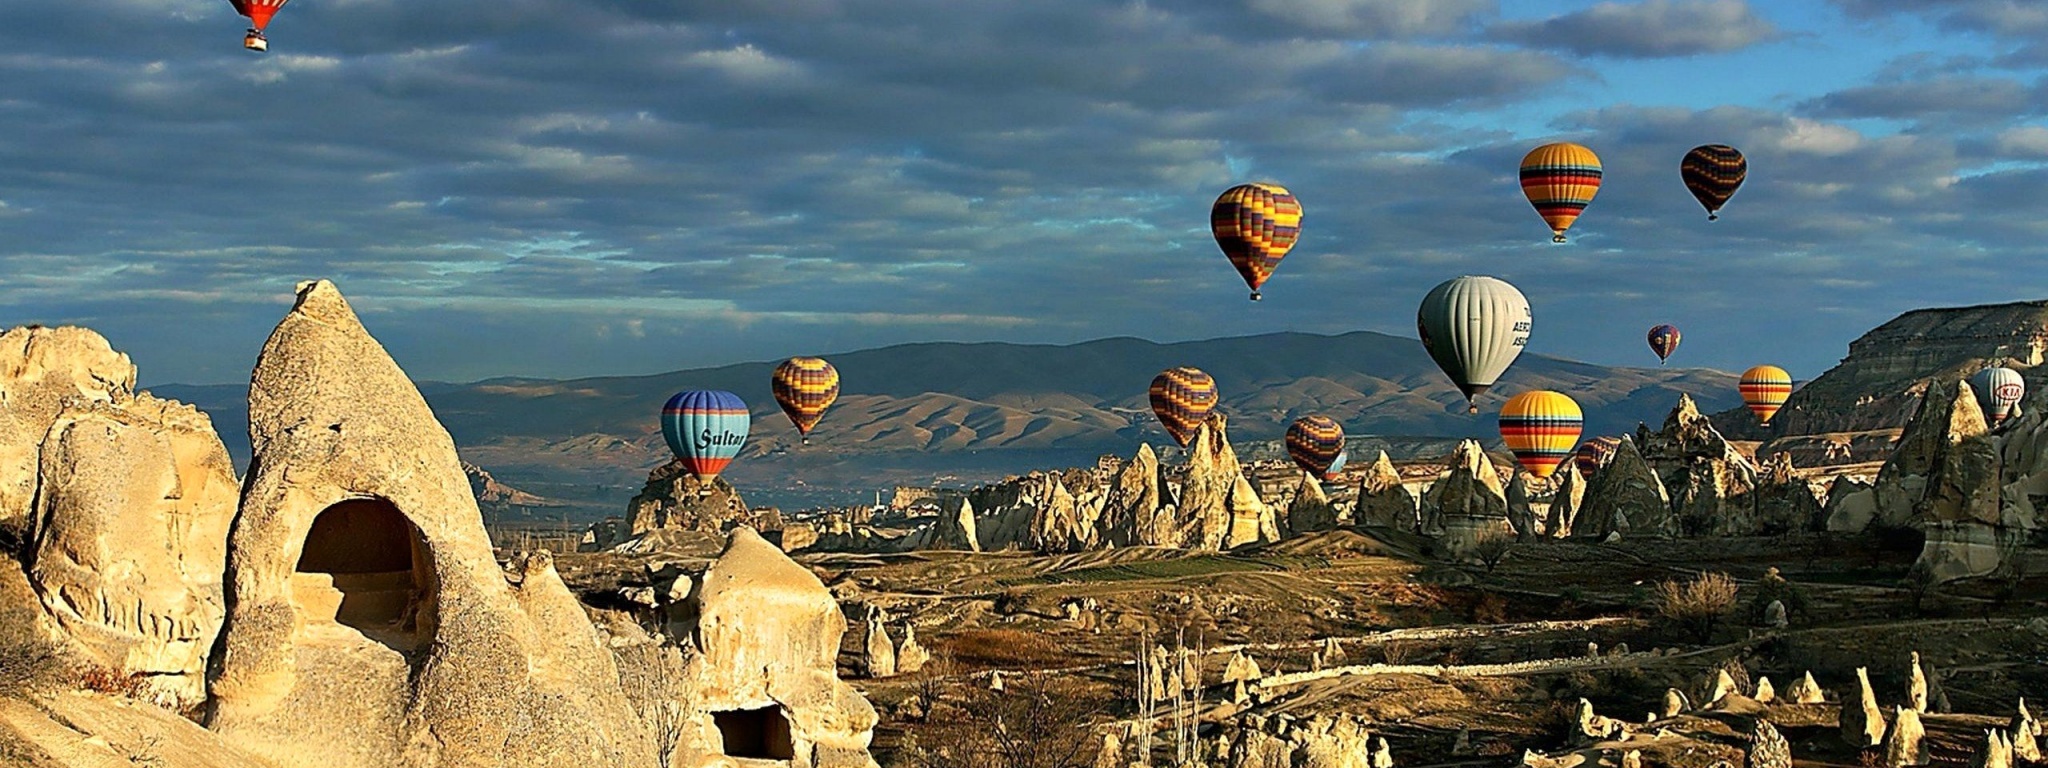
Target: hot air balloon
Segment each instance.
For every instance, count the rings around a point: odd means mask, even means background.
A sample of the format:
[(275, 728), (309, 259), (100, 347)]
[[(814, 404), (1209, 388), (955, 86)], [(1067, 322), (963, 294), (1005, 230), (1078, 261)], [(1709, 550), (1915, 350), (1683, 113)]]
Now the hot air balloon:
[(1621, 443), (1621, 437), (1603, 436), (1582, 443), (1572, 457), (1581, 477), (1589, 479), (1609, 462)]
[(750, 418), (747, 406), (735, 393), (714, 390), (693, 390), (676, 393), (665, 405), (662, 412), (663, 434), (669, 446), (687, 470), (707, 485), (725, 468), (741, 449), (749, 432)]
[(1771, 419), (1787, 399), (1792, 390), (1792, 381), (1788, 373), (1780, 368), (1768, 365), (1760, 365), (1747, 370), (1741, 377), (1739, 387), (1746, 406), (1758, 416), (1763, 426), (1769, 426)]
[(1648, 343), (1653, 351), (1660, 359), (1660, 366), (1673, 353), (1680, 343), (1680, 331), (1674, 326), (1665, 324), (1656, 326), (1650, 329), (1647, 336)]
[(2017, 415), (2017, 405), (2025, 394), (2025, 381), (2017, 371), (2006, 367), (1992, 367), (1983, 370), (1972, 376), (1969, 383), (1985, 416), (1994, 426), (2002, 423), (2012, 416)]
[(1418, 331), (1425, 349), (1467, 398), (1470, 414), (1479, 412), (1473, 399), (1493, 384), (1523, 350), (1530, 333), (1532, 317), (1527, 299), (1514, 286), (1493, 277), (1462, 276), (1436, 286), (1424, 299), (1418, 311)]
[(1553, 391), (1529, 391), (1517, 395), (1504, 404), (1499, 417), (1499, 426), (1502, 437), (1523, 468), (1537, 478), (1549, 478), (1565, 458), (1571, 455), (1582, 430), (1583, 414), (1577, 403), (1567, 396)]
[(1553, 242), (1566, 243), (1565, 233), (1594, 198), (1601, 184), (1602, 170), (1598, 157), (1588, 148), (1574, 143), (1554, 143), (1538, 147), (1525, 155), (1520, 168), (1520, 182), (1525, 196), (1553, 231)]
[(1261, 300), (1259, 289), (1297, 240), (1303, 211), (1300, 202), (1282, 186), (1268, 183), (1254, 183), (1236, 186), (1224, 192), (1212, 206), (1211, 220), (1213, 234), (1223, 252), (1251, 289), (1250, 300)]
[(1343, 470), (1348, 462), (1348, 450), (1344, 451), (1340, 451), (1338, 455), (1331, 463), (1329, 467), (1324, 474), (1324, 478), (1328, 479), (1334, 476)]
[(1218, 400), (1218, 392), (1213, 379), (1203, 371), (1190, 367), (1176, 367), (1162, 372), (1152, 381), (1149, 392), (1151, 405), (1158, 419), (1180, 446), (1186, 447), (1197, 426), (1203, 422)]
[(1746, 177), (1747, 163), (1741, 152), (1727, 145), (1711, 144), (1692, 148), (1681, 161), (1681, 174), (1684, 182), (1691, 193), (1709, 213), (1709, 220), (1718, 220), (1718, 212), (1736, 192)]
[(808, 434), (839, 394), (839, 375), (827, 361), (817, 358), (796, 357), (786, 360), (777, 367), (772, 376), (772, 390), (777, 402), (799, 431), (804, 444), (808, 445)]
[(1285, 445), (1290, 456), (1300, 467), (1316, 477), (1326, 479), (1334, 471), (1335, 461), (1343, 451), (1344, 435), (1342, 426), (1334, 420), (1321, 415), (1312, 415), (1298, 419), (1291, 424), (1285, 435)]
[(272, 17), (288, 0), (229, 0), (237, 12), (250, 19), (251, 27), (245, 32), (244, 45), (246, 49), (261, 52), (267, 50), (267, 39), (264, 35), (264, 30)]

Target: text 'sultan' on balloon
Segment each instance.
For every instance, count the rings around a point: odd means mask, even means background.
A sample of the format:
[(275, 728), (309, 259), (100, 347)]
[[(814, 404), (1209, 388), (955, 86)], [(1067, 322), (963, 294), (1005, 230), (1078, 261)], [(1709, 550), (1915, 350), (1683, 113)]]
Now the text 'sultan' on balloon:
[(272, 17), (288, 0), (228, 0), (238, 13), (249, 18), (251, 25), (245, 34), (244, 45), (246, 49), (259, 52), (267, 50), (267, 39), (264, 32)]
[(1418, 310), (1418, 332), (1429, 355), (1467, 398), (1470, 413), (1479, 412), (1474, 399), (1494, 384), (1523, 350), (1529, 338), (1533, 319), (1527, 300), (1519, 290), (1504, 281), (1486, 276), (1462, 276), (1438, 285), (1426, 295)]
[(1647, 335), (1648, 345), (1659, 358), (1662, 365), (1679, 345), (1681, 336), (1678, 328), (1668, 324), (1656, 326), (1650, 329)]
[(1739, 390), (1747, 407), (1758, 417), (1762, 425), (1769, 426), (1772, 418), (1788, 398), (1792, 390), (1791, 376), (1784, 370), (1775, 366), (1760, 365), (1747, 370), (1740, 379)]
[(707, 484), (726, 468), (741, 449), (749, 433), (750, 418), (747, 406), (735, 393), (716, 390), (693, 390), (676, 393), (665, 405), (662, 412), (663, 437), (686, 470)]
[(1984, 369), (1971, 377), (1969, 383), (1988, 423), (1998, 425), (2018, 414), (2018, 404), (2024, 397), (2026, 389), (2025, 382), (2020, 373), (2010, 367), (1994, 367)]
[(779, 405), (799, 431), (804, 443), (808, 445), (808, 435), (840, 393), (840, 375), (829, 362), (818, 358), (798, 357), (786, 360), (774, 370), (771, 381), (773, 394)]
[(1746, 159), (1741, 152), (1727, 145), (1711, 144), (1696, 147), (1689, 151), (1681, 162), (1681, 176), (1689, 191), (1708, 212), (1710, 221), (1718, 219), (1718, 212), (1736, 192), (1745, 180), (1748, 167)]
[(1219, 246), (1251, 290), (1251, 300), (1261, 299), (1259, 289), (1298, 240), (1303, 212), (1300, 202), (1285, 188), (1272, 183), (1254, 183), (1236, 186), (1224, 192), (1212, 206), (1211, 218), (1213, 234)]
[(1215, 382), (1207, 373), (1193, 367), (1176, 367), (1162, 372), (1152, 381), (1149, 391), (1151, 405), (1157, 418), (1179, 445), (1185, 448), (1196, 428), (1206, 419), (1220, 397)]
[(1298, 419), (1292, 423), (1285, 434), (1285, 446), (1291, 458), (1304, 470), (1318, 478), (1325, 479), (1334, 471), (1335, 462), (1344, 451), (1344, 434), (1342, 426), (1334, 420), (1321, 415), (1312, 415)]
[(1554, 243), (1566, 242), (1565, 234), (1590, 204), (1601, 186), (1603, 174), (1600, 160), (1590, 149), (1574, 143), (1554, 143), (1540, 146), (1525, 155), (1519, 170), (1520, 183), (1526, 198), (1552, 230)]
[(1583, 414), (1577, 403), (1567, 396), (1553, 391), (1531, 391), (1518, 394), (1503, 405), (1499, 418), (1499, 429), (1504, 441), (1526, 471), (1538, 478), (1549, 478), (1563, 460), (1572, 454), (1582, 430)]

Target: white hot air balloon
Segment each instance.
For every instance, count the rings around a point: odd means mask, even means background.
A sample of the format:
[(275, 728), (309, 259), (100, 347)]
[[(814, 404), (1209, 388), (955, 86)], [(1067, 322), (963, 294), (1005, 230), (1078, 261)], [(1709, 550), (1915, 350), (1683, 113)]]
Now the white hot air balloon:
[(1474, 399), (1489, 388), (1521, 353), (1530, 335), (1532, 314), (1527, 300), (1518, 289), (1504, 281), (1486, 276), (1463, 276), (1440, 284), (1426, 295), (1418, 311), (1418, 330), (1423, 344), (1433, 359), (1467, 398), (1470, 413), (1479, 412)]
[(1969, 383), (1985, 416), (1994, 426), (2002, 423), (2010, 417), (2019, 415), (2017, 406), (2025, 394), (2025, 381), (2017, 371), (2006, 367), (1992, 367), (1980, 371), (1969, 379)]

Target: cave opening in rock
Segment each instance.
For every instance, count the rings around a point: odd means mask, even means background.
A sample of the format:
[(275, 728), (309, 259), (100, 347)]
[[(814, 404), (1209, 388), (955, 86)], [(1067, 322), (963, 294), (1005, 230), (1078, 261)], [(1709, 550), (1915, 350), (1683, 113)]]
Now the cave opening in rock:
[(722, 736), (725, 756), (744, 758), (787, 760), (795, 757), (789, 723), (777, 705), (757, 709), (713, 712), (713, 719)]
[(309, 624), (332, 622), (355, 629), (363, 635), (400, 651), (413, 651), (431, 636), (433, 617), (433, 575), (430, 552), (420, 531), (389, 501), (378, 497), (342, 500), (321, 512), (314, 520), (294, 575), (294, 597)]

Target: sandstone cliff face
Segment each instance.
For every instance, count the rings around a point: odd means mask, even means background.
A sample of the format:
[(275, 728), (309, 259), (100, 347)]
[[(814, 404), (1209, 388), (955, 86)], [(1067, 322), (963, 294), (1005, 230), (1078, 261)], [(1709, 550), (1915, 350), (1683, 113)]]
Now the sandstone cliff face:
[(1639, 430), (1637, 449), (1656, 472), (1671, 502), (1679, 531), (1687, 535), (1752, 535), (1761, 529), (1754, 515), (1754, 500), (1749, 497), (1757, 483), (1757, 469), (1749, 459), (1733, 448), (1706, 417), (1700, 414), (1690, 397), (1682, 395), (1659, 432), (1651, 433)]
[(207, 724), (230, 743), (284, 766), (528, 766), (536, 755), (576, 755), (582, 766), (643, 766), (653, 763), (652, 744), (617, 686), (617, 671), (576, 602), (550, 568), (530, 564), (509, 580), (494, 561), (474, 497), (449, 437), (412, 384), (362, 326), (337, 289), (324, 281), (302, 284), (297, 303), (266, 343), (251, 379), (250, 414), (254, 460), (229, 546), (229, 611), (211, 681)]
[(133, 395), (136, 370), (127, 355), (114, 351), (102, 336), (85, 328), (28, 326), (11, 329), (0, 335), (0, 528), (21, 534), (30, 518), (40, 464), (40, 446), (67, 399), (125, 404)]

